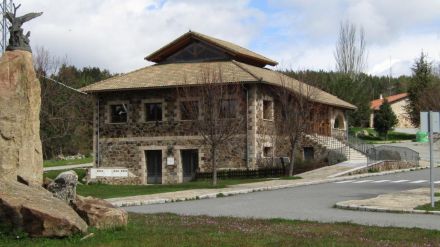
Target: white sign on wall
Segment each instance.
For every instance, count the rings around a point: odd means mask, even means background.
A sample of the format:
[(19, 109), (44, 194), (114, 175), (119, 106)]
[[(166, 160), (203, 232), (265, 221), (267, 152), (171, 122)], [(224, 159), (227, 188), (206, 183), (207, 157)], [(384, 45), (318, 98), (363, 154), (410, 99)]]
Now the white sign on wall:
[(128, 177), (128, 169), (124, 168), (90, 168), (90, 178), (95, 179), (93, 178), (104, 177)]
[(167, 157), (167, 165), (174, 165), (175, 164), (175, 160), (174, 157)]
[[(430, 130), (429, 112), (421, 112), (420, 115), (420, 130), (425, 132), (429, 132)], [(440, 112), (431, 112), (431, 116), (433, 121), (433, 124), (432, 128), (433, 132), (440, 133)]]

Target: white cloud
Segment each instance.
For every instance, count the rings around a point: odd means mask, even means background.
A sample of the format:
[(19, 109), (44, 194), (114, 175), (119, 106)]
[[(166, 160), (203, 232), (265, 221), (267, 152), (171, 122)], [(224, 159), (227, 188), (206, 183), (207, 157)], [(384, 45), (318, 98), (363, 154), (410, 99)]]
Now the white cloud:
[(208, 34), (250, 48), (280, 62), (281, 67), (296, 69), (317, 69), (334, 70), (333, 52), (340, 21), (347, 19), (365, 28), (369, 53), (368, 72), (376, 74), (386, 74), (389, 69), (389, 57), (396, 61), (393, 65), (393, 75), (410, 74), (409, 68), (422, 49), (435, 59), (440, 58), (439, 36), (440, 32), (440, 0), (426, 0), (422, 3), (417, 0), (333, 0), (268, 0), (268, 4), (276, 10), (258, 9), (251, 0), (169, 0), (44, 0), (22, 0), (23, 7), (19, 11), (19, 15), (31, 11), (43, 11), (44, 15), (24, 25), (24, 30), (32, 30), (31, 41), (32, 46), (43, 46), (53, 54), (60, 57), (67, 56), (75, 66), (96, 66), (109, 69), (113, 72), (126, 72), (149, 64), (144, 57), (190, 29)]
[[(19, 10), (19, 14), (31, 11), (44, 11), (43, 16), (26, 24), (25, 29), (32, 30), (31, 41), (32, 46), (43, 46), (53, 54), (60, 56), (67, 56), (72, 63), (79, 66), (98, 66), (109, 69), (113, 72), (126, 72), (149, 64), (142, 58), (191, 29), (221, 38), (247, 46), (258, 30), (258, 24), (262, 17), (260, 12), (247, 8), (247, 1), (170, 1), (164, 2), (152, 0), (111, 0), (101, 1), (79, 0), (56, 0), (34, 1), (23, 1), (23, 8)], [(248, 22), (250, 18), (254, 22)]]

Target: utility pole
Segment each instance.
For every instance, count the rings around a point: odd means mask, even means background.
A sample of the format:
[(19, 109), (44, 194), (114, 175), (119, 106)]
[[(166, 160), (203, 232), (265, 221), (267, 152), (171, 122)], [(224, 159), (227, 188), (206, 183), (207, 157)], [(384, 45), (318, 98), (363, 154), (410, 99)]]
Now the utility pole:
[(432, 111), (430, 111), (428, 116), (429, 124), (429, 140), (430, 160), (430, 191), (431, 203), (431, 207), (434, 208), (435, 206), (435, 199), (434, 194), (435, 196), (434, 189), (433, 172), (434, 160), (434, 156), (433, 145), (434, 139), (433, 141), (434, 135), (434, 115)]
[(2, 53), (3, 54), (6, 50), (6, 48), (8, 44), (8, 28), (9, 22), (5, 16), (6, 12), (12, 12), (13, 6), (13, 1), (11, 0), (2, 0), (2, 2), (0, 4), (0, 8), (2, 15), (2, 19), (0, 24), (1, 34), (2, 36), (0, 42), (0, 46)]
[(420, 115), (420, 119), (421, 121), (420, 126), (420, 130), (424, 132), (428, 132), (429, 134), (429, 142), (430, 164), (430, 191), (431, 207), (434, 208), (435, 204), (435, 197), (433, 171), (435, 160), (434, 162), (435, 156), (433, 147), (434, 143), (434, 133), (440, 133), (440, 112), (436, 112), (430, 111), (428, 112), (421, 112)]

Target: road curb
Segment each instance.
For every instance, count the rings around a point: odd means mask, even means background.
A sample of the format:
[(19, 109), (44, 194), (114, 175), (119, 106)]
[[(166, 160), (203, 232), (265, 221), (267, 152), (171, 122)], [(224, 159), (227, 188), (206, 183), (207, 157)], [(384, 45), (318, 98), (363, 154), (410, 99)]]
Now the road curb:
[(418, 168), (414, 168), (404, 169), (374, 173), (369, 173), (325, 179), (315, 180), (303, 182), (292, 184), (286, 184), (270, 186), (264, 186), (252, 188), (239, 188), (235, 189), (231, 188), (231, 191), (220, 191), (207, 193), (194, 196), (185, 196), (173, 198), (164, 198), (142, 199), (129, 199), (129, 196), (125, 202), (124, 198), (120, 198), (119, 197), (120, 201), (115, 201), (119, 198), (111, 198), (107, 199), (111, 204), (117, 207), (139, 206), (144, 205), (161, 204), (173, 202), (189, 201), (191, 200), (208, 199), (217, 198), (242, 194), (246, 194), (255, 192), (268, 191), (290, 188), (312, 185), (316, 185), (326, 183), (336, 182), (355, 179), (392, 174), (396, 173), (420, 170), (425, 168), (420, 167)]
[(425, 210), (409, 209), (394, 209), (382, 207), (368, 206), (348, 205), (341, 203), (336, 203), (334, 208), (349, 210), (361, 211), (374, 212), (395, 213), (399, 213), (420, 214), (425, 214), (440, 215), (440, 211), (429, 211)]

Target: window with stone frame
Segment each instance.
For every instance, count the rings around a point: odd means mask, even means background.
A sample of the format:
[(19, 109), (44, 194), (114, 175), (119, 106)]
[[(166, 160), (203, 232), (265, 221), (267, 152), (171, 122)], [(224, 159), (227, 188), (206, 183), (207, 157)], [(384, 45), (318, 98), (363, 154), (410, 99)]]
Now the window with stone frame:
[(153, 122), (162, 121), (163, 119), (162, 115), (163, 115), (162, 103), (158, 102), (154, 103), (145, 103), (145, 121), (148, 122)]
[(269, 146), (265, 146), (264, 148), (263, 146), (263, 157), (272, 157), (273, 153), (273, 147)]
[(110, 105), (110, 122), (113, 123), (123, 123), (127, 122), (128, 119), (127, 114), (127, 106), (123, 104), (114, 104)]
[(263, 119), (266, 120), (273, 120), (274, 116), (273, 111), (273, 101), (269, 100), (263, 100)]
[(184, 100), (186, 101), (181, 101), (180, 104), (179, 109), (180, 107), (180, 119), (183, 120), (197, 120), (199, 116), (199, 106), (198, 101), (194, 100)]
[(237, 108), (238, 108), (237, 104), (237, 100), (233, 99), (223, 99), (220, 101), (219, 110), (219, 117), (222, 118), (236, 118)]

